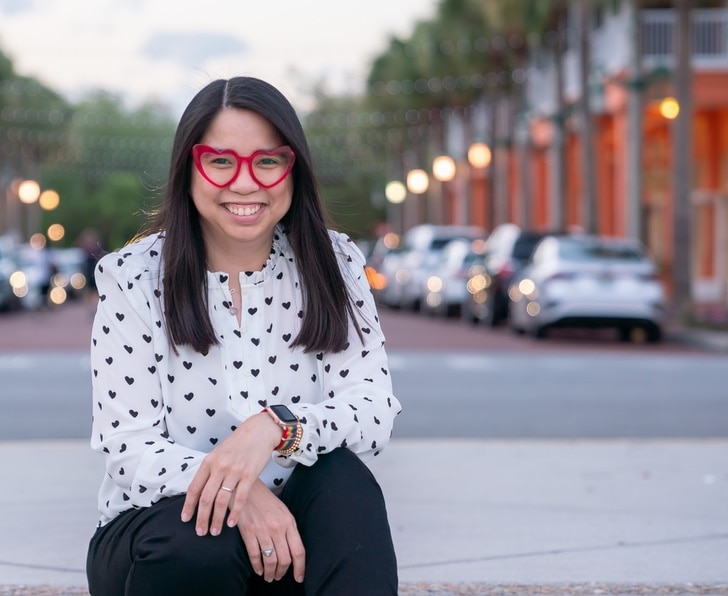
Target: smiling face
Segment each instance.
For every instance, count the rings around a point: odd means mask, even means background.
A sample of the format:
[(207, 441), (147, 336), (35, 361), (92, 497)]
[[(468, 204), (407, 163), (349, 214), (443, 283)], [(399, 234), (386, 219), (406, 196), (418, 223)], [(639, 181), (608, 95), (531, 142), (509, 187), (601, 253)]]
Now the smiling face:
[[(210, 269), (232, 271), (237, 270), (259, 270), (268, 258), (275, 226), (284, 216), (292, 204), (293, 180), (290, 173), (280, 182), (268, 188), (264, 187), (251, 176), (247, 164), (243, 164), (238, 175), (227, 186), (219, 187), (206, 180), (196, 167), (192, 165), (191, 193), (193, 202), (200, 216), (200, 221)], [(273, 125), (260, 115), (252, 111), (227, 107), (217, 114), (206, 133), (199, 142), (218, 151), (230, 150), (241, 156), (249, 156), (257, 151), (271, 151), (283, 146), (284, 142)]]

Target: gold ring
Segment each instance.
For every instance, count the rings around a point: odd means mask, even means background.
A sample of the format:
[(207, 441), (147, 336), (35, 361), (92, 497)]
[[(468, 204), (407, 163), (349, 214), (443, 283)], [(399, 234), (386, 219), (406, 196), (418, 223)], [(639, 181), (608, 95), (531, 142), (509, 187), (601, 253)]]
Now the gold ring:
[(231, 493), (233, 492), (233, 489), (229, 488), (225, 486), (221, 486), (220, 489), (221, 490)]

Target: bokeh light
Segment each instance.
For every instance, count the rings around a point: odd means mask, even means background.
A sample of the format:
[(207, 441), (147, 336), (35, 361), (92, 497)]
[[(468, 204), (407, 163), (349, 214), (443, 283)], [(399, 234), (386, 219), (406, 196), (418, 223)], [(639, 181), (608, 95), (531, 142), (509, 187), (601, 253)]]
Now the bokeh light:
[(49, 211), (57, 208), (60, 202), (60, 197), (57, 191), (49, 189), (44, 191), (40, 194), (39, 201), (40, 207), (45, 210)]
[(64, 288), (56, 286), (52, 288), (49, 294), (49, 298), (52, 303), (56, 305), (60, 305), (64, 303), (67, 298), (67, 294)]
[(452, 157), (445, 155), (441, 155), (434, 158), (432, 168), (434, 177), (439, 181), (445, 182), (453, 180), (456, 174), (456, 165)]
[(45, 235), (41, 233), (35, 233), (29, 238), (29, 243), (34, 249), (38, 250), (42, 249), (46, 246), (47, 242)]
[(492, 157), (491, 151), (487, 144), (480, 142), (476, 142), (469, 147), (467, 157), (470, 164), (474, 167), (480, 169), (485, 168), (490, 164)]
[(414, 169), (407, 173), (407, 187), (409, 191), (415, 194), (423, 194), (429, 189), (429, 176), (423, 169)]
[(21, 202), (25, 204), (31, 204), (36, 202), (40, 195), (40, 187), (37, 181), (31, 180), (25, 180), (18, 185), (18, 197)]
[(47, 231), (48, 238), (53, 241), (56, 242), (62, 239), (65, 234), (65, 230), (62, 224), (57, 223), (50, 225)]
[(659, 107), (660, 114), (665, 118), (670, 120), (674, 119), (678, 117), (680, 111), (680, 107), (679, 103), (675, 98), (671, 97), (667, 97), (660, 102)]
[(385, 188), (385, 197), (390, 203), (397, 204), (402, 203), (405, 199), (407, 194), (407, 190), (404, 184), (400, 181), (390, 181)]
[(383, 238), (383, 242), (386, 248), (390, 250), (396, 249), (400, 243), (400, 237), (397, 233), (393, 232), (387, 232)]

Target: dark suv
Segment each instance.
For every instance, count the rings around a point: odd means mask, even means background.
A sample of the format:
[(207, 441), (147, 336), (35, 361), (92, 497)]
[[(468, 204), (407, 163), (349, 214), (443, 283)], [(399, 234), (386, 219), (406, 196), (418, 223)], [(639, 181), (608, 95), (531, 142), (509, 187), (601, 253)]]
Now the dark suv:
[(484, 257), (471, 267), (468, 284), (469, 294), (462, 306), (462, 318), (475, 324), (482, 322), (494, 327), (507, 320), (509, 307), (508, 288), (513, 277), (527, 262), (539, 240), (545, 236), (547, 232), (523, 230), (516, 224), (508, 223), (496, 227), (486, 241)]

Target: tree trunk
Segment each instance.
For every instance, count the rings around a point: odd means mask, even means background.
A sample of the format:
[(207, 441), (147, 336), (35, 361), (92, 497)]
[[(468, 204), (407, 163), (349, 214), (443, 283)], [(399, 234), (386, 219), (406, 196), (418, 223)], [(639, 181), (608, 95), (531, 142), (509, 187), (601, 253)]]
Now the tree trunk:
[(680, 316), (690, 315), (692, 310), (691, 282), (692, 278), (691, 258), (692, 254), (690, 204), (692, 169), (692, 121), (693, 117), (691, 51), (692, 46), (691, 15), (691, 0), (676, 0), (677, 20), (674, 34), (676, 58), (674, 82), (676, 97), (680, 107), (679, 115), (674, 122), (673, 147), (673, 242), (673, 314)]
[(550, 204), (550, 223), (553, 230), (566, 230), (566, 207), (567, 185), (566, 134), (566, 114), (567, 108), (564, 93), (564, 67), (565, 41), (567, 33), (566, 14), (565, 8), (558, 7), (559, 12), (557, 16), (557, 32), (556, 43), (554, 47), (554, 59), (557, 112), (554, 122), (554, 135), (551, 153), (553, 178), (552, 177)]
[(642, 173), (643, 133), (643, 95), (642, 42), (640, 11), (640, 0), (628, 0), (626, 8), (629, 31), (630, 76), (629, 95), (627, 111), (628, 123), (627, 131), (626, 184), (625, 232), (627, 237), (637, 239), (646, 244), (647, 239), (642, 236), (643, 229), (642, 222)]
[(582, 219), (584, 227), (587, 233), (594, 234), (598, 232), (597, 218), (596, 187), (594, 164), (594, 131), (593, 120), (590, 103), (590, 78), (591, 60), (590, 41), (593, 19), (593, 0), (580, 0), (577, 4), (579, 12), (579, 69), (581, 88), (581, 95), (580, 102), (582, 154), (581, 164), (582, 200)]

